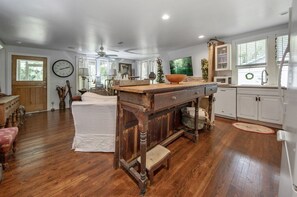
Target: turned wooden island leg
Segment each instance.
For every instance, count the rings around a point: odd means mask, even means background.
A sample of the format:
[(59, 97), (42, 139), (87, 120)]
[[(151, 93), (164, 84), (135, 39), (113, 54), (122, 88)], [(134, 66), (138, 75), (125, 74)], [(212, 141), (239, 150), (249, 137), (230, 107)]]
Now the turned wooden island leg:
[(208, 102), (209, 100), (208, 104), (209, 102), (208, 110), (209, 120), (209, 124), (207, 125), (207, 129), (212, 129), (214, 120), (213, 120), (212, 116), (214, 115), (212, 114), (213, 108), (213, 103), (214, 99), (213, 94), (210, 94), (208, 100), (209, 98)]
[(122, 110), (119, 100), (119, 96), (117, 99), (117, 117), (116, 122), (117, 120), (116, 127), (115, 143), (115, 147), (114, 160), (113, 167), (116, 169), (118, 169), (120, 165), (120, 162), (119, 162), (121, 158), (120, 157), (120, 152), (121, 150), (120, 143), (122, 135), (122, 131), (123, 117), (123, 108)]
[(147, 176), (146, 171), (146, 159), (147, 145), (147, 141), (148, 123), (148, 116), (142, 113), (143, 114), (139, 114), (138, 119), (138, 125), (140, 133), (140, 154), (141, 158), (140, 171), (140, 179), (139, 185), (141, 192), (141, 194), (144, 194), (146, 191)]
[(199, 116), (199, 112), (200, 98), (197, 98), (194, 105), (195, 107), (195, 132), (194, 130), (195, 134), (195, 138), (194, 140), (196, 144), (198, 141), (198, 137), (199, 135), (198, 130)]

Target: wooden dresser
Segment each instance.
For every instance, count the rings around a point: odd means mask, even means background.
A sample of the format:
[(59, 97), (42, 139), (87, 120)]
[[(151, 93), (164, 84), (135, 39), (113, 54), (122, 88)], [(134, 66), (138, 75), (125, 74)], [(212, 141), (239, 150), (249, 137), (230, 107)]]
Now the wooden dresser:
[[(158, 84), (142, 86), (118, 87), (113, 88), (118, 92), (117, 126), (116, 137), (116, 145), (114, 161), (114, 168), (121, 166), (137, 181), (142, 195), (146, 190), (147, 177), (146, 172), (146, 152), (158, 144), (166, 145), (182, 135), (190, 139), (194, 142), (198, 142), (198, 114), (200, 98), (208, 95), (212, 104), (213, 95), (217, 90), (217, 83), (185, 82), (179, 84)], [(190, 106), (194, 103), (195, 109), (195, 129), (191, 131), (184, 129), (180, 121), (181, 117), (180, 108)], [(140, 173), (134, 168), (137, 162), (136, 160), (139, 155), (141, 159), (140, 166)], [(209, 114), (213, 108), (209, 105)]]
[(9, 127), (13, 126), (17, 126), (17, 111), (19, 107), (19, 97), (18, 95), (16, 96), (8, 96), (0, 97), (0, 128), (2, 128), (6, 126)]

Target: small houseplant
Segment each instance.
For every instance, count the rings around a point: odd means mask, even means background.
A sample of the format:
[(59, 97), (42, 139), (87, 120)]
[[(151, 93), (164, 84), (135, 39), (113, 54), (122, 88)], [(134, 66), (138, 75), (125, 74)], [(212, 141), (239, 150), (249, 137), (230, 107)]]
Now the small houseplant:
[(158, 57), (156, 61), (158, 65), (157, 72), (157, 77), (156, 81), (159, 83), (165, 83), (164, 74), (162, 66), (162, 60), (159, 58)]

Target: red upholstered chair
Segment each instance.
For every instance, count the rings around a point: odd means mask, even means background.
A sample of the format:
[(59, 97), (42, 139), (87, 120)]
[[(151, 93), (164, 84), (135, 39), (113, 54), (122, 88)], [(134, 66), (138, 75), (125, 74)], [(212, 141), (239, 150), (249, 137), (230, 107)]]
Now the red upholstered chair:
[(5, 168), (7, 165), (8, 159), (10, 151), (12, 150), (14, 154), (15, 150), (16, 140), (16, 137), (18, 133), (18, 127), (11, 127), (9, 128), (4, 128), (0, 129), (0, 161), (3, 165)]

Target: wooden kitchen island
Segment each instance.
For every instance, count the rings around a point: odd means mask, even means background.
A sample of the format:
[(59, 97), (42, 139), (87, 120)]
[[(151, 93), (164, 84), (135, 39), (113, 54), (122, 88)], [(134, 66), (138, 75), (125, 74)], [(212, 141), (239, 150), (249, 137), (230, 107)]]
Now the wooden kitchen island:
[[(209, 96), (210, 104), (212, 103), (213, 94), (217, 91), (217, 83), (183, 82), (179, 84), (158, 84), (142, 86), (118, 87), (113, 88), (118, 91), (116, 142), (114, 162), (114, 166), (116, 169), (121, 166), (136, 180), (141, 191), (141, 194), (145, 194), (147, 181), (146, 168), (146, 152), (158, 144), (167, 145), (177, 138), (183, 135), (194, 142), (198, 142), (198, 114), (200, 97)], [(195, 128), (192, 132), (182, 128), (181, 115), (180, 108), (192, 105), (194, 102), (195, 110)], [(135, 167), (137, 164), (136, 160), (139, 155), (141, 158), (139, 173)], [(211, 106), (209, 106), (209, 114), (211, 117)]]

